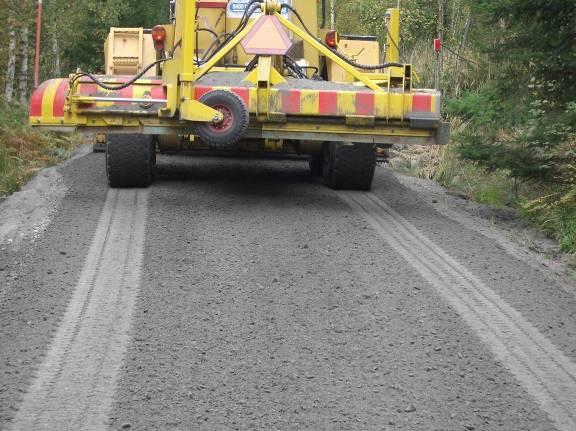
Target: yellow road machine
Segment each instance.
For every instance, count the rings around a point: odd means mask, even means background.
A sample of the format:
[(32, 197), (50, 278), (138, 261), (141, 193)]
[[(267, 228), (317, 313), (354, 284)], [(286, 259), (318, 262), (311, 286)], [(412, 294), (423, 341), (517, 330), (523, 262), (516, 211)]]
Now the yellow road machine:
[(323, 176), (325, 184), (332, 188), (366, 190), (371, 187), (379, 149), (396, 144), (442, 144), (447, 142), (449, 131), (440, 114), (441, 96), (436, 90), (414, 90), (414, 70), (399, 60), (400, 10), (391, 8), (386, 12), (387, 40), (382, 50), (376, 38), (368, 36), (345, 36), (326, 28), (326, 6), (311, 0), (232, 0), (224, 1), (172, 0), (170, 23), (150, 29), (112, 29), (105, 45), (106, 75), (96, 75), (78, 72), (67, 78), (46, 81), (31, 95), (30, 122), (36, 128), (105, 136), (108, 180), (111, 187), (146, 187), (153, 181), (157, 150), (169, 154), (188, 150), (193, 153), (247, 157), (307, 157), (313, 175)]

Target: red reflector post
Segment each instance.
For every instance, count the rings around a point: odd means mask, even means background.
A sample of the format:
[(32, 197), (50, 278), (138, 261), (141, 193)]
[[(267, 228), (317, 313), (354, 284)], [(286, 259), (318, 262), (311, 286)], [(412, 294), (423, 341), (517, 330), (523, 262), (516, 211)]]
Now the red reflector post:
[(434, 50), (439, 54), (442, 49), (442, 43), (441, 39), (437, 38), (435, 39), (434, 40)]

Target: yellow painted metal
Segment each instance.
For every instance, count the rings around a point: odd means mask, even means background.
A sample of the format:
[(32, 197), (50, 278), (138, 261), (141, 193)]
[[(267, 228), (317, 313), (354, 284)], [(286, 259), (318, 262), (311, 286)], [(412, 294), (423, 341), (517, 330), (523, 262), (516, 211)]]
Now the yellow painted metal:
[[(315, 37), (319, 37), (318, 11), (317, 2), (310, 0), (293, 0), (293, 4), (295, 8), (299, 12), (307, 28), (312, 32)], [(304, 43), (304, 58), (310, 66), (319, 68), (319, 56), (317, 51), (310, 45)]]
[[(269, 80), (271, 85), (276, 85), (281, 84), (286, 82), (286, 80), (271, 64), (269, 72)], [(254, 84), (254, 85), (258, 85), (259, 80), (261, 72), (260, 71), (260, 66), (249, 73), (247, 77), (242, 81), (246, 82), (250, 82)], [(259, 58), (261, 61), (264, 57), (263, 56)], [(267, 72), (265, 70), (264, 74), (265, 76)]]
[(353, 115), (349, 115), (345, 117), (345, 124), (349, 126), (371, 127), (375, 127), (375, 116)]
[(386, 16), (388, 21), (388, 32), (386, 40), (386, 53), (385, 62), (399, 62), (400, 58), (399, 52), (400, 40), (400, 9), (396, 8), (392, 8), (387, 10)]
[(223, 114), (193, 99), (186, 99), (181, 102), (179, 109), (180, 115), (180, 119), (183, 120), (201, 122), (219, 122), (223, 120)]
[[(378, 41), (348, 39), (344, 36), (340, 38), (337, 47), (339, 51), (347, 57), (361, 64), (368, 65), (377, 65), (381, 63), (380, 52), (380, 46)], [(354, 78), (349, 74), (345, 72), (342, 68), (332, 61), (328, 59), (327, 63), (328, 69), (328, 80), (336, 82), (354, 82)], [(365, 71), (364, 73), (370, 75), (370, 79), (374, 81), (373, 75), (375, 71)]]
[(256, 113), (258, 121), (265, 121), (269, 117), (270, 109), (270, 96), (269, 96), (271, 84), (270, 76), (273, 69), (272, 64), (272, 58), (269, 56), (261, 56), (259, 60), (257, 71), (257, 104)]
[[(149, 64), (156, 60), (156, 53), (151, 34), (145, 34), (143, 28), (120, 28), (112, 27), (105, 41), (104, 47), (105, 61), (105, 73), (108, 75), (134, 75), (139, 73)], [(145, 76), (153, 76), (156, 72), (152, 68)]]
[(374, 135), (377, 136), (403, 137), (421, 137), (425, 138), (434, 136), (434, 131), (423, 129), (411, 129), (403, 126), (393, 127), (386, 125), (377, 125), (374, 127), (355, 127), (344, 124), (324, 124), (320, 127), (316, 124), (296, 122), (291, 122), (283, 124), (276, 124), (270, 123), (262, 124), (261, 129), (267, 131), (278, 131), (300, 133), (350, 134), (354, 134), (366, 136)]
[(384, 90), (373, 82), (364, 74), (360, 72), (355, 68), (340, 58), (314, 38), (294, 24), (279, 14), (275, 14), (284, 26), (303, 39), (305, 43), (309, 44), (317, 50), (321, 54), (333, 61), (357, 80), (376, 92), (381, 92)]
[(318, 91), (308, 90), (301, 90), (300, 100), (301, 110), (305, 112), (319, 112), (319, 99), (320, 99)]
[(195, 73), (195, 56), (196, 34), (195, 30), (196, 26), (196, 0), (181, 0), (177, 12), (177, 16), (176, 20), (183, 23), (182, 38), (182, 62), (180, 70), (181, 77), (182, 76)]

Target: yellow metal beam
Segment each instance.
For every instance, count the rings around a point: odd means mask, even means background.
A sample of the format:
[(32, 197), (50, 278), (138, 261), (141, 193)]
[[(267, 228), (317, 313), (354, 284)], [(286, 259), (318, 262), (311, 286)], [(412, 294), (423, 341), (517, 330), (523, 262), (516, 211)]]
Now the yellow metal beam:
[(180, 6), (183, 6), (182, 10), (177, 10), (177, 21), (183, 22), (182, 47), (182, 55), (181, 74), (183, 75), (191, 73), (194, 73), (195, 65), (196, 15), (196, 0), (181, 0)]
[(400, 58), (399, 52), (400, 36), (400, 9), (396, 8), (388, 9), (386, 14), (387, 20), (388, 29), (386, 41), (386, 51), (385, 62), (399, 62)]
[(223, 120), (223, 114), (216, 110), (195, 100), (187, 99), (180, 103), (179, 111), (181, 120), (201, 122), (218, 122)]

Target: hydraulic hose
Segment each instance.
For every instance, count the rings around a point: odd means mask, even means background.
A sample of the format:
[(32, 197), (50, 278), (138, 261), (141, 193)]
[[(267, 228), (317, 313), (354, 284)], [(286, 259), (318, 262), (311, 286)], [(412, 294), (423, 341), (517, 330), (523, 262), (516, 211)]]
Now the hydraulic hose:
[(325, 44), (324, 42), (319, 39), (309, 30), (301, 16), (291, 5), (283, 3), (285, 4), (281, 4), (281, 9), (287, 9), (291, 11), (297, 18), (301, 24), (304, 30), (313, 38), (341, 59), (350, 65), (359, 69), (368, 70), (378, 70), (387, 68), (392, 67), (403, 67), (405, 64), (397, 62), (392, 62), (384, 63), (376, 65), (364, 65), (357, 62), (349, 58), (343, 54)]
[(80, 73), (75, 75), (72, 79), (69, 84), (70, 88), (82, 77), (87, 77), (97, 85), (102, 88), (109, 91), (119, 91), (124, 89), (134, 84), (138, 80), (142, 78), (146, 73), (154, 67), (164, 62), (173, 59), (171, 58), (165, 58), (156, 61), (147, 66), (143, 71), (133, 77), (127, 82), (117, 86), (105, 84), (93, 75), (89, 73)]
[[(200, 61), (200, 65), (201, 64), (205, 63), (215, 56), (220, 50), (224, 46), (241, 32), (247, 25), (251, 16), (260, 8), (261, 0), (252, 0), (248, 4), (237, 28), (231, 33), (225, 33), (219, 36), (210, 46), (207, 50), (203, 57)], [(222, 38), (226, 38), (223, 42), (219, 43)]]

